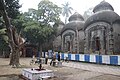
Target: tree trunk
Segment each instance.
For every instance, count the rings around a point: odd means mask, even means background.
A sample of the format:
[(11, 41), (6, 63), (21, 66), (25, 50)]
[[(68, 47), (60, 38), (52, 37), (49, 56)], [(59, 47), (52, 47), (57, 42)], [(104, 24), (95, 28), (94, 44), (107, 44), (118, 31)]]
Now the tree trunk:
[(19, 59), (19, 49), (15, 49), (15, 51), (14, 49), (11, 55), (10, 62), (11, 63), (8, 63), (14, 67), (19, 67), (20, 66)]
[[(6, 31), (8, 38), (9, 42), (8, 40), (11, 50), (11, 52), (10, 65), (11, 65), (15, 67), (18, 67), (20, 63), (19, 62), (19, 48), (20, 50), (19, 42), (17, 41), (19, 41), (17, 36), (15, 35), (17, 34), (15, 30), (15, 28), (13, 28), (10, 22), (10, 20), (5, 9), (4, 1), (2, 0), (0, 0), (0, 5), (2, 6), (2, 10), (1, 8), (0, 11), (1, 15), (2, 13), (3, 19), (5, 22), (6, 27)], [(14, 31), (14, 32), (13, 33), (13, 31)]]

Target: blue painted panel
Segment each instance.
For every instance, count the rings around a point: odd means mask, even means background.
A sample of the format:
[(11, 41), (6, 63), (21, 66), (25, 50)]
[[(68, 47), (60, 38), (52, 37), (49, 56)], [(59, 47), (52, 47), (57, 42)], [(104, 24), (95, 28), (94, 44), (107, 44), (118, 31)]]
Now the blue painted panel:
[(79, 54), (75, 54), (75, 60), (78, 61), (80, 60), (79, 57), (80, 59)]
[(68, 54), (68, 59), (71, 60), (71, 54)]
[(90, 55), (85, 55), (84, 58), (86, 62), (90, 62)]
[(64, 53), (61, 54), (61, 59), (64, 59)]
[(110, 64), (117, 65), (118, 65), (118, 56), (110, 56)]
[(96, 60), (96, 63), (100, 63), (101, 65), (102, 61), (102, 56), (101, 55), (97, 55), (95, 56)]
[(56, 59), (58, 59), (58, 53), (56, 53)]

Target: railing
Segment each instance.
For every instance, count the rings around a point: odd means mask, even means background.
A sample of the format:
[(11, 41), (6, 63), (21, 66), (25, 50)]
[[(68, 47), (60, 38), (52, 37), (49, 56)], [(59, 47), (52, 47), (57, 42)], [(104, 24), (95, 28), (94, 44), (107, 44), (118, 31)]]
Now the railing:
[[(61, 59), (65, 60), (67, 56), (69, 59), (69, 60), (76, 61), (87, 62), (99, 64), (105, 64), (116, 65), (120, 65), (120, 55), (106, 55), (92, 54), (74, 54), (68, 53), (70, 54), (65, 53), (61, 53), (61, 55), (60, 53)], [(56, 52), (56, 57), (57, 59), (58, 52)], [(51, 58), (51, 57), (52, 56), (48, 57)], [(43, 54), (45, 54), (44, 52)], [(45, 57), (44, 55), (43, 57)]]

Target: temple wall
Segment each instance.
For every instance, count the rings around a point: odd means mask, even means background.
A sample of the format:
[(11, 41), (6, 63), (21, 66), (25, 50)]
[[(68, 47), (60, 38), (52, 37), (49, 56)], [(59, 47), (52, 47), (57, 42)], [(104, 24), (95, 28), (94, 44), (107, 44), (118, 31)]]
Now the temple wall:
[(55, 51), (61, 51), (61, 47), (62, 41), (61, 40), (61, 36), (58, 36), (53, 42), (53, 46)]
[(65, 52), (69, 51), (66, 49), (66, 44), (64, 40), (66, 35), (69, 36), (70, 36), (70, 33), (74, 35), (73, 36), (71, 40), (70, 47), (70, 52), (74, 51), (73, 52), (75, 51), (75, 31), (71, 30), (67, 30), (63, 33), (62, 34), (62, 46), (61, 50), (64, 52)]
[(85, 38), (84, 31), (79, 31), (79, 37), (78, 35), (79, 39), (78, 38), (79, 42), (79, 53), (84, 53), (84, 45), (85, 43), (84, 36)]
[[(110, 45), (111, 35), (111, 30), (110, 32), (111, 25), (105, 22), (96, 22), (88, 26), (85, 30), (85, 36), (86, 34), (85, 39), (85, 53), (98, 53), (98, 51), (99, 51), (100, 54), (111, 54), (110, 51), (111, 53), (111, 48), (109, 47), (114, 47)], [(91, 47), (94, 46), (92, 45), (97, 46), (96, 39), (97, 37), (101, 38), (99, 39), (100, 43), (99, 42), (100, 46), (99, 44), (99, 49), (100, 50), (96, 50), (98, 48), (94, 47), (95, 48)], [(91, 41), (94, 41), (94, 43), (93, 45)]]
[(116, 23), (114, 24), (113, 25), (113, 33), (114, 45), (114, 54), (120, 54), (120, 24)]

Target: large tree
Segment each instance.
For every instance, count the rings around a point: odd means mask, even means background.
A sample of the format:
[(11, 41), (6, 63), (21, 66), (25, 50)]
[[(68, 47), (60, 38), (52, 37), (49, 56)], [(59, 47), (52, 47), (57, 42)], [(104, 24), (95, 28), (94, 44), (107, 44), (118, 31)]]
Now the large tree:
[[(48, 0), (42, 0), (38, 5), (38, 10), (33, 9), (29, 9), (29, 11), (25, 13), (24, 12), (26, 22), (25, 26), (26, 26), (24, 30), (27, 36), (26, 35), (27, 40), (28, 40), (33, 43), (38, 44), (40, 52), (41, 54), (43, 45), (44, 44), (46, 43), (49, 42), (50, 39), (53, 38), (55, 30), (53, 26), (53, 24), (58, 23), (60, 20), (61, 8), (59, 7), (55, 4), (54, 4)], [(31, 33), (33, 34), (30, 34)]]
[[(48, 27), (46, 26), (42, 27), (38, 24), (40, 23), (37, 23), (33, 21), (34, 22), (30, 22), (26, 23), (30, 26), (26, 26), (24, 29), (27, 40), (27, 41), (36, 45), (38, 45), (38, 51), (42, 52), (42, 48), (43, 46), (42, 45), (46, 42), (47, 42), (49, 36), (52, 36), (50, 35), (54, 32), (53, 31), (52, 27)], [(32, 33), (32, 34), (31, 35), (31, 33)], [(45, 46), (45, 45), (44, 44), (44, 46)], [(40, 56), (41, 56), (41, 55), (40, 54)]]
[(71, 10), (72, 11), (73, 10), (72, 6), (71, 8), (69, 2), (64, 3), (66, 4), (62, 4), (63, 8), (63, 10), (62, 14), (65, 18), (65, 25), (67, 22), (67, 20), (69, 16), (69, 14), (72, 14)]
[[(17, 67), (20, 65), (19, 60), (19, 53), (20, 49), (23, 44), (19, 42), (23, 40), (18, 36), (16, 28), (13, 26), (12, 27), (11, 20), (12, 17), (9, 18), (8, 14), (9, 15), (8, 13), (7, 15), (7, 7), (11, 8), (14, 8), (15, 5), (14, 5), (10, 7), (9, 7), (10, 3), (9, 5), (5, 5), (4, 3), (8, 4), (6, 2), (7, 0), (6, 0), (6, 1), (0, 0), (0, 5), (1, 5), (0, 9), (0, 13), (3, 18), (5, 26), (6, 26), (6, 31), (8, 38), (9, 45), (11, 49), (11, 53), (12, 53), (10, 61), (10, 65)], [(15, 0), (14, 1), (12, 0), (13, 2), (14, 3), (15, 2), (17, 1)], [(11, 1), (11, 0), (10, 0), (7, 1)], [(15, 9), (10, 9), (13, 10)], [(14, 11), (13, 12), (14, 14)], [(12, 16), (12, 13), (11, 14)]]

